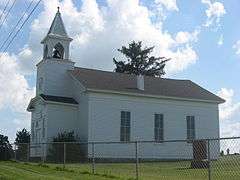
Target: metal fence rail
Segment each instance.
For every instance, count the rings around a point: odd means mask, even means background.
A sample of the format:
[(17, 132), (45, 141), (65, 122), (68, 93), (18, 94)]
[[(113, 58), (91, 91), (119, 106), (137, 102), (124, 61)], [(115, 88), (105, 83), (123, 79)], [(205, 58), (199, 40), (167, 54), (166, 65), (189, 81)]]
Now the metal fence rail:
[(168, 140), (159, 142), (151, 141), (112, 142), (62, 142), (19, 144), (12, 144), (10, 148), (5, 145), (0, 145), (0, 160), (6, 160), (10, 159), (21, 162), (45, 163), (51, 166), (59, 166), (76, 171), (88, 172), (94, 174), (102, 174), (124, 178), (147, 179), (167, 179), (165, 180), (182, 179), (187, 180), (194, 179), (209, 180), (222, 179), (235, 180), (240, 179), (240, 137), (234, 137), (230, 138), (200, 139), (191, 141), (187, 140)]

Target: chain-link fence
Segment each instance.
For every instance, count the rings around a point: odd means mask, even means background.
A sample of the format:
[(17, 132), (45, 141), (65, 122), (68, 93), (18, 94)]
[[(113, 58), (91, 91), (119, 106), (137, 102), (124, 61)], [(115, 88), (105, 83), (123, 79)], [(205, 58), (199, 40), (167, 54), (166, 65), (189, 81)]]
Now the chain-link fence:
[(184, 140), (173, 140), (156, 142), (150, 141), (115, 142), (73, 142), (26, 144), (12, 144), (9, 148), (4, 145), (0, 145), (0, 158), (3, 160), (12, 159), (17, 161), (33, 163), (45, 163), (49, 166), (59, 166), (73, 171), (97, 174), (113, 177), (120, 177), (124, 179), (156, 179), (173, 180), (177, 179), (190, 180), (220, 180), (240, 180), (240, 136), (233, 138), (207, 139), (192, 140), (194, 141)]

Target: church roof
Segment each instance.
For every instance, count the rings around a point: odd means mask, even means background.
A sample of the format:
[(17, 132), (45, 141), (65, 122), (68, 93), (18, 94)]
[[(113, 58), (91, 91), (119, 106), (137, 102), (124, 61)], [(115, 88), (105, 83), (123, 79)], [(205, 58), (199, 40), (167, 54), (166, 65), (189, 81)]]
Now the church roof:
[(137, 77), (138, 76), (134, 75), (112, 72), (98, 70), (75, 67), (75, 69), (70, 71), (71, 75), (80, 82), (88, 89), (92, 89), (106, 91), (111, 91), (123, 93), (128, 93), (132, 94), (132, 93), (140, 95), (148, 95), (159, 96), (167, 98), (184, 99), (198, 101), (204, 101), (209, 102), (222, 103), (226, 101), (219, 97), (189, 80), (181, 80), (144, 76), (144, 90), (137, 89)]
[(63, 21), (61, 17), (61, 14), (58, 7), (58, 10), (55, 16), (50, 28), (48, 32), (48, 35), (55, 35), (63, 37), (69, 38), (67, 34), (66, 29), (65, 29)]

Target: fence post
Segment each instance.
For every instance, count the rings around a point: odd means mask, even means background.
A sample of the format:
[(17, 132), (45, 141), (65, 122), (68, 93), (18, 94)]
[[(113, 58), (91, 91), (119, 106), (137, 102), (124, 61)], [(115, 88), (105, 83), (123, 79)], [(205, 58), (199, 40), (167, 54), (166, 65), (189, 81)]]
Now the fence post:
[(42, 148), (42, 163), (46, 163), (45, 162), (44, 154), (45, 156), (44, 149), (44, 144), (43, 143), (41, 144), (42, 146), (41, 150)]
[(92, 142), (92, 174), (95, 174), (95, 151), (94, 142)]
[(30, 152), (30, 143), (27, 143), (27, 162), (29, 162)]
[(135, 153), (136, 165), (135, 169), (136, 167), (135, 171), (136, 169), (136, 180), (140, 179), (139, 178), (139, 164), (138, 151), (138, 141), (136, 141), (135, 144)]
[(64, 144), (63, 149), (64, 150), (63, 157), (63, 166), (65, 169), (66, 157), (66, 143), (64, 142), (63, 146)]
[(16, 152), (16, 144), (14, 142), (14, 160), (17, 161)]
[(211, 180), (211, 163), (210, 150), (210, 141), (208, 138), (207, 142), (208, 150), (208, 179)]

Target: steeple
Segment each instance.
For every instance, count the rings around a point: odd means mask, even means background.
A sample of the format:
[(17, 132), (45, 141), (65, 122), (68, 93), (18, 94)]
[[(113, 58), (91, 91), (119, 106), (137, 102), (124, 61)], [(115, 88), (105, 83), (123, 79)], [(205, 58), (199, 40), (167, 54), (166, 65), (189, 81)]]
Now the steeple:
[(65, 29), (63, 21), (61, 17), (61, 14), (59, 10), (59, 6), (58, 9), (54, 19), (48, 32), (48, 36), (49, 34), (54, 35), (55, 35), (69, 38)]
[(68, 60), (69, 58), (69, 47), (70, 43), (72, 40), (73, 39), (69, 37), (64, 26), (63, 20), (62, 20), (60, 11), (59, 10), (59, 6), (56, 14), (53, 20), (49, 30), (47, 34), (41, 43), (44, 44), (44, 56), (43, 54), (44, 59), (54, 58), (57, 59), (64, 59)]

